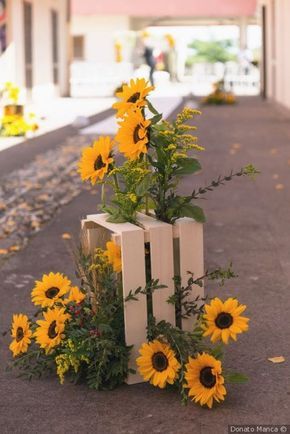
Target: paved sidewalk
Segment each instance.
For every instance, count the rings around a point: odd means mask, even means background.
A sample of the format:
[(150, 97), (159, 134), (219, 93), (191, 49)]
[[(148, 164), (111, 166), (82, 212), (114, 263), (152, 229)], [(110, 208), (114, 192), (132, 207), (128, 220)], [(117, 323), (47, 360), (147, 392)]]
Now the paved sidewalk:
[[(184, 189), (207, 184), (212, 178), (251, 162), (263, 172), (255, 182), (240, 178), (208, 195), (208, 200), (203, 202), (208, 218), (205, 230), (206, 266), (225, 265), (231, 260), (239, 277), (224, 289), (208, 288), (221, 296), (235, 295), (248, 306), (248, 313), (251, 318), (249, 333), (243, 335), (226, 350), (226, 365), (246, 373), (250, 378), (249, 384), (229, 386), (226, 402), (210, 411), (191, 404), (183, 408), (176, 393), (154, 389), (146, 384), (122, 387), (112, 392), (97, 392), (89, 390), (84, 386), (60, 385), (54, 377), (29, 383), (4, 370), (9, 356), (9, 337), (1, 338), (1, 390), (0, 397), (1, 433), (41, 434), (65, 433), (128, 434), (158, 433), (165, 434), (227, 434), (229, 424), (290, 424), (290, 378), (289, 373), (290, 343), (290, 284), (290, 117), (277, 110), (273, 105), (261, 102), (258, 98), (245, 98), (235, 107), (206, 107), (198, 121), (200, 142), (207, 148), (201, 159), (204, 171), (185, 183)], [(71, 232), (77, 239), (80, 218), (86, 214), (95, 212), (98, 196), (85, 191), (64, 208), (45, 229), (37, 234), (26, 248), (7, 261), (0, 271), (1, 310), (0, 329), (8, 329), (12, 313), (20, 311), (33, 313), (33, 307), (29, 300), (33, 281), (46, 271), (61, 271), (73, 277), (73, 268), (70, 255), (61, 236), (63, 232)], [(267, 358), (282, 355), (287, 359), (283, 364), (272, 364)]]

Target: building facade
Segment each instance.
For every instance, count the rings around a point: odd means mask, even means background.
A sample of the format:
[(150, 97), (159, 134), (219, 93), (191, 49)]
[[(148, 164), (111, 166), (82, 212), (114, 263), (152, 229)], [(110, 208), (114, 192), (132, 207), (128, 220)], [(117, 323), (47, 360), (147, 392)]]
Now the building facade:
[(290, 108), (290, 57), (289, 53), (290, 27), (290, 0), (260, 0), (261, 9), (260, 10), (263, 29), (263, 90), (264, 96), (272, 99), (287, 108)]
[(21, 87), (26, 88), (28, 97), (35, 101), (45, 98), (68, 94), (69, 32), (69, 0), (0, 0), (0, 82), (10, 81), (15, 83)]

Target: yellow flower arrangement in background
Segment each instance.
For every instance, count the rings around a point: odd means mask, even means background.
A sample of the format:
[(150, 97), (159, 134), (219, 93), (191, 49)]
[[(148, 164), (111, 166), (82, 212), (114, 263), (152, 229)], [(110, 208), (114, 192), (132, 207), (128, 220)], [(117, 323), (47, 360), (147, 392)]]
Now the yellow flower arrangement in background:
[(59, 345), (64, 337), (65, 323), (69, 318), (69, 314), (65, 313), (65, 309), (61, 307), (62, 308), (56, 308), (50, 309), (43, 313), (44, 319), (36, 321), (38, 326), (34, 334), (35, 340), (45, 351), (47, 355), (53, 348)]
[(21, 314), (14, 314), (13, 317), (11, 335), (13, 339), (9, 347), (13, 354), (13, 357), (15, 357), (22, 353), (26, 353), (29, 345), (31, 343), (32, 331), (30, 330), (28, 316)]
[(59, 273), (50, 272), (48, 275), (44, 274), (41, 281), (36, 281), (36, 284), (32, 291), (31, 297), (34, 304), (43, 307), (51, 307), (57, 302), (62, 302), (62, 297), (70, 290), (71, 282), (67, 277)]
[(174, 37), (170, 34), (166, 34), (165, 37), (166, 41), (167, 39), (168, 44), (171, 49), (175, 47), (175, 41)]
[(185, 387), (189, 389), (188, 395), (192, 400), (201, 405), (206, 405), (211, 409), (215, 399), (218, 402), (223, 401), (226, 394), (226, 390), (224, 386), (224, 378), (222, 375), (222, 369), (221, 362), (210, 355), (206, 353), (202, 353), (195, 358), (190, 357), (188, 362), (186, 365), (186, 370), (185, 377), (186, 383)]
[(142, 355), (136, 359), (138, 369), (145, 381), (148, 381), (156, 387), (163, 388), (168, 384), (173, 384), (176, 379), (181, 366), (176, 357), (173, 351), (168, 344), (163, 343), (157, 340), (152, 341), (154, 342), (144, 343), (138, 352)]
[(124, 154), (129, 160), (135, 160), (139, 158), (141, 154), (146, 154), (148, 150), (147, 145), (149, 141), (148, 133), (148, 129), (151, 123), (151, 121), (144, 118), (140, 109), (135, 109), (137, 110), (133, 111), (119, 123), (120, 128), (119, 129), (116, 136), (116, 140), (119, 144), (119, 148), (120, 152)]
[(205, 321), (204, 328), (204, 336), (211, 336), (211, 340), (214, 344), (217, 340), (222, 340), (226, 345), (231, 337), (236, 342), (237, 335), (248, 330), (248, 325), (249, 319), (240, 315), (246, 310), (246, 305), (239, 304), (238, 300), (229, 297), (224, 303), (216, 296), (210, 303), (205, 305), (205, 313), (203, 317)]
[(92, 185), (96, 184), (97, 180), (102, 180), (107, 172), (108, 173), (110, 165), (112, 164), (114, 160), (112, 156), (113, 142), (109, 136), (101, 136), (99, 140), (95, 141), (91, 147), (88, 147), (83, 150), (81, 160), (79, 163), (79, 167), (78, 171), (81, 175), (81, 179), (84, 181), (90, 180)]
[(103, 254), (107, 257), (108, 261), (113, 267), (114, 272), (119, 273), (122, 271), (121, 247), (112, 241), (108, 241), (106, 244), (106, 248), (107, 250)]
[(116, 93), (116, 95), (121, 101), (114, 103), (112, 107), (117, 110), (116, 117), (122, 117), (126, 114), (132, 109), (140, 108), (146, 106), (147, 104), (146, 98), (151, 91), (154, 90), (154, 87), (149, 85), (148, 81), (143, 78), (139, 79), (137, 78), (136, 80), (132, 79), (130, 80), (130, 84), (124, 84), (121, 91)]

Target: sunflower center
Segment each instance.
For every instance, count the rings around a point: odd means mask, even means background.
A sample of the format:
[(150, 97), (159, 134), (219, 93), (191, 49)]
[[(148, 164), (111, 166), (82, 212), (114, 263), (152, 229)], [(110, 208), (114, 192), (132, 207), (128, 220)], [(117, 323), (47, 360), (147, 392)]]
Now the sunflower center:
[(216, 382), (216, 378), (212, 373), (212, 368), (210, 367), (204, 367), (200, 372), (200, 381), (203, 386), (207, 388), (211, 388), (215, 386)]
[(156, 352), (152, 357), (152, 364), (155, 370), (161, 372), (167, 369), (168, 365), (168, 360), (164, 353), (162, 352)]
[(140, 97), (140, 93), (138, 92), (137, 92), (132, 95), (130, 97), (127, 101), (129, 103), (136, 103)]
[(56, 297), (60, 290), (58, 290), (60, 289), (56, 287), (52, 287), (48, 289), (45, 292), (46, 297), (50, 299), (52, 299)]
[(16, 333), (16, 342), (18, 342), (22, 340), (24, 336), (24, 332), (22, 327), (18, 327)]
[(56, 331), (56, 321), (54, 320), (50, 325), (48, 329), (48, 335), (50, 339), (52, 339), (56, 337), (58, 333)]
[(105, 168), (105, 164), (103, 162), (102, 157), (100, 154), (95, 161), (94, 165), (94, 169), (97, 170), (99, 170), (103, 168), (104, 166)]
[(218, 328), (223, 329), (229, 328), (233, 323), (233, 318), (231, 314), (230, 313), (222, 312), (220, 313), (219, 313), (215, 320), (215, 323)]

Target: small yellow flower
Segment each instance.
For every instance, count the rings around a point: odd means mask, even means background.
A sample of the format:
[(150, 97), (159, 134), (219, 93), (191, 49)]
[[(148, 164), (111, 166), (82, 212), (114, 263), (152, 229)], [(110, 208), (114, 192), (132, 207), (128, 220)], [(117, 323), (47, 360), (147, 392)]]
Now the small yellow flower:
[(146, 382), (148, 381), (156, 387), (163, 388), (168, 384), (173, 384), (177, 377), (181, 366), (176, 357), (174, 352), (169, 345), (156, 340), (152, 341), (154, 342), (144, 343), (139, 350), (141, 356), (137, 358), (136, 362), (140, 373)]
[(120, 246), (113, 242), (114, 241), (110, 241), (106, 243), (106, 247), (107, 249), (104, 253), (105, 255), (108, 259), (109, 263), (113, 266), (113, 270), (117, 273), (121, 272), (122, 270), (121, 250)]
[(56, 356), (55, 361), (57, 368), (57, 374), (59, 378), (60, 384), (62, 384), (64, 383), (65, 373), (69, 370), (70, 366), (70, 363), (67, 355), (63, 354), (59, 354), (61, 355)]
[(205, 313), (203, 317), (205, 319), (205, 323), (203, 327), (205, 331), (203, 335), (207, 336), (211, 335), (211, 340), (214, 344), (217, 340), (222, 340), (226, 345), (231, 337), (235, 341), (238, 334), (242, 333), (248, 330), (248, 325), (249, 319), (240, 315), (246, 310), (246, 305), (239, 304), (238, 300), (233, 298), (228, 298), (224, 303), (217, 297), (212, 300), (210, 304), (205, 305)]
[(12, 352), (14, 357), (22, 353), (26, 353), (29, 345), (31, 343), (32, 331), (30, 330), (28, 316), (21, 314), (13, 315), (13, 318), (11, 334), (12, 338), (14, 338), (9, 347)]
[(82, 180), (85, 181), (90, 180), (92, 185), (95, 185), (98, 179), (101, 180), (103, 179), (106, 173), (108, 173), (110, 165), (113, 163), (112, 151), (113, 147), (113, 141), (111, 141), (110, 137), (105, 137), (101, 136), (99, 140), (95, 141), (91, 147), (88, 147), (83, 150), (81, 159), (78, 166), (79, 166), (78, 171), (80, 174)]
[(135, 194), (131, 193), (129, 196), (131, 202), (135, 204), (136, 202), (137, 204), (137, 196)]
[(224, 378), (222, 375), (222, 367), (221, 362), (210, 355), (206, 353), (202, 353), (195, 358), (190, 357), (188, 362), (186, 365), (186, 371), (185, 376), (186, 384), (184, 387), (190, 389), (188, 394), (192, 399), (192, 400), (201, 405), (206, 405), (211, 409), (215, 399), (218, 402), (223, 401), (226, 394), (226, 390), (224, 386)]

